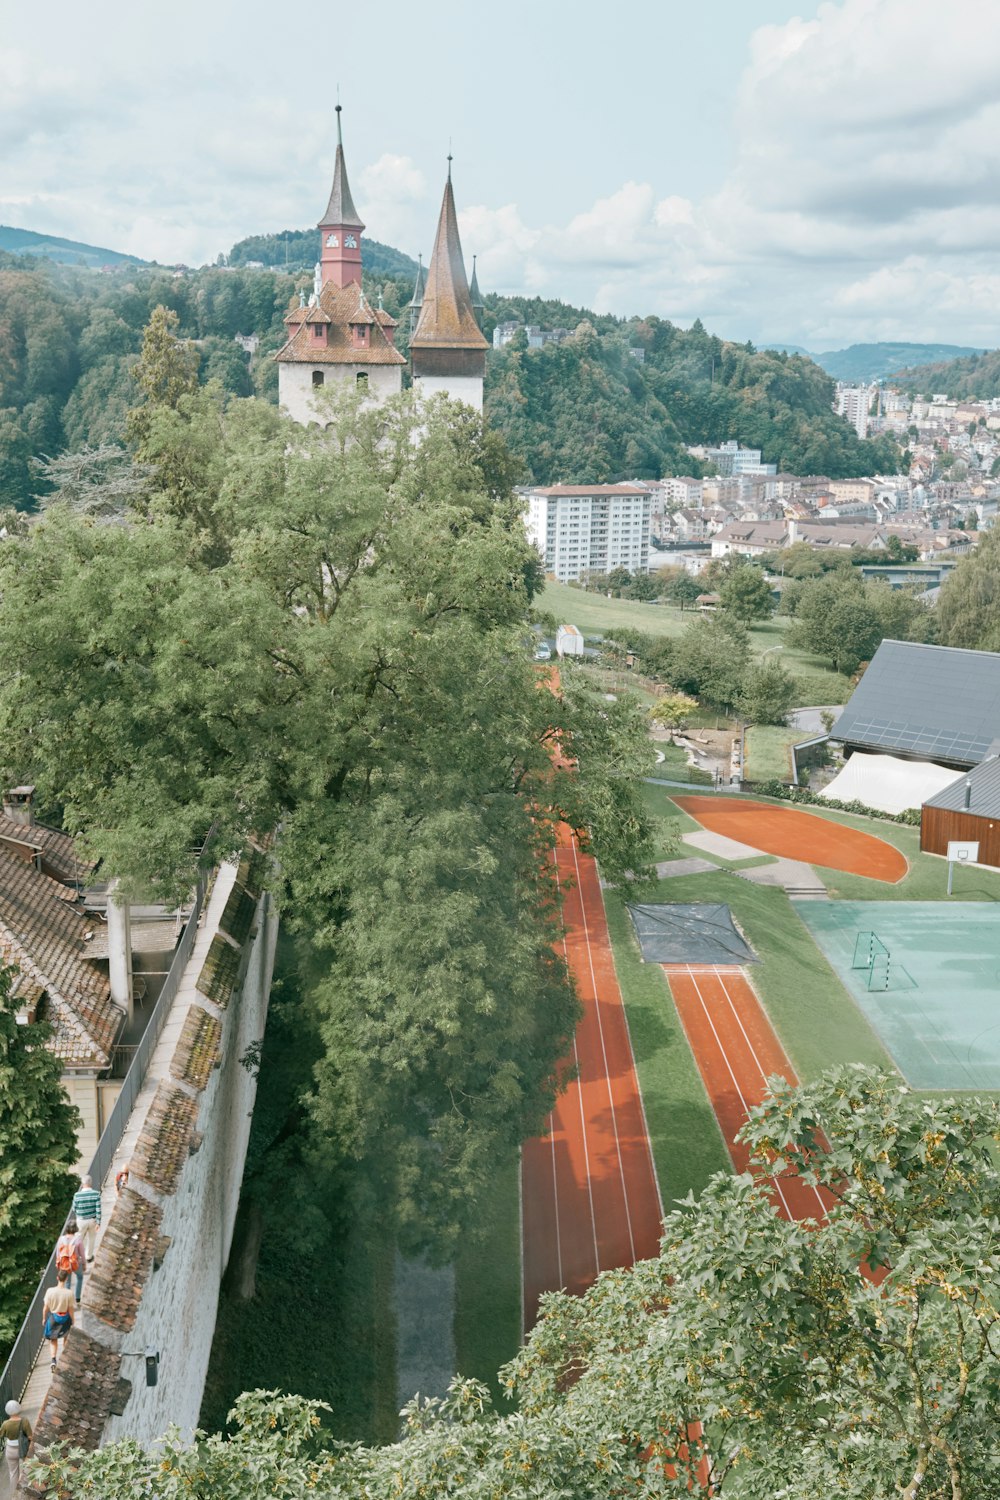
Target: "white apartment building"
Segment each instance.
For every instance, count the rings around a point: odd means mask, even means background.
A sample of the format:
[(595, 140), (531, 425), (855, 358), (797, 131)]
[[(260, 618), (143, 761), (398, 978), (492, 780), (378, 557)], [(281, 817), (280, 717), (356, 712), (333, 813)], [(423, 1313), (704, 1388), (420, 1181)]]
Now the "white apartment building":
[(649, 572), (651, 497), (649, 487), (625, 484), (588, 486), (560, 485), (521, 491), (526, 506), (526, 525), (529, 537), (543, 558), (546, 572), (561, 582), (577, 581), (591, 572), (605, 573), (622, 566), (632, 573)]
[(879, 387), (875, 384), (849, 385), (838, 383), (836, 393), (834, 406), (837, 413), (847, 419), (854, 427), (859, 437), (863, 439), (867, 436), (869, 428), (869, 418), (873, 401), (877, 396)]

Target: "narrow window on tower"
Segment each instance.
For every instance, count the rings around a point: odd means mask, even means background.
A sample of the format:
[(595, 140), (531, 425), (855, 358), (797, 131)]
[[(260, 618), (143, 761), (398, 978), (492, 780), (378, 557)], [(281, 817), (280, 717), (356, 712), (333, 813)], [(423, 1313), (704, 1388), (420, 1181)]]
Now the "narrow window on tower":
[(317, 370), (313, 370), (312, 375), (312, 385), (315, 387), (323, 387), (325, 380), (325, 376), (323, 371)]

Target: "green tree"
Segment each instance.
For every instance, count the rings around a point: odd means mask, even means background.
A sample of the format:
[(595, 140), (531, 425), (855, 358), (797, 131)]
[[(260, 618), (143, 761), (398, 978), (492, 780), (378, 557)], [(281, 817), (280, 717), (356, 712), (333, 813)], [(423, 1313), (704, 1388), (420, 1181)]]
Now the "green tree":
[(682, 611), (688, 606), (694, 604), (701, 593), (705, 591), (704, 584), (682, 569), (671, 582), (668, 591), (668, 597), (671, 603), (678, 605)]
[[(560, 819), (586, 833), (610, 880), (644, 866), (649, 850), (635, 779), (653, 763), (644, 713), (633, 703), (607, 704), (568, 679), (559, 697), (543, 690), (522, 646), (536, 566), (512, 495), (489, 493), (502, 469), (478, 422), (441, 403), (418, 412), (410, 397), (369, 408), (352, 393), (330, 404), (325, 428), (302, 430), (260, 403), (229, 402), (208, 387), (154, 413), (147, 437), (155, 487), (142, 524), (97, 526), (61, 504), (0, 553), (0, 628), (18, 642), (0, 691), (5, 763), (32, 777), (132, 888), (184, 889), (207, 829), (216, 829), (208, 861), (280, 823), (286, 919), (310, 941), (316, 958), (313, 1001), (325, 1048), (306, 1113), (317, 1162), (363, 1156), (389, 1228), (405, 1247), (447, 1256), (459, 1235), (475, 1226), (475, 1196), (524, 1135), (538, 1130), (555, 1094), (555, 1067), (575, 1024), (575, 999), (553, 948), (548, 855)], [(551, 767), (556, 744), (569, 750), (580, 771)]]
[(672, 733), (685, 725), (697, 707), (697, 700), (683, 693), (667, 693), (657, 699), (649, 711), (649, 715), (653, 722), (667, 729)]
[(61, 1063), (45, 1044), (50, 1032), (44, 1023), (18, 1024), (17, 971), (7, 968), (0, 969), (0, 1234), (0, 1344), (6, 1345), (16, 1332), (66, 1214), (74, 1185), (71, 1170), (77, 1158), (76, 1132), (81, 1121), (60, 1085)]
[(732, 709), (738, 701), (749, 659), (749, 640), (745, 627), (735, 620), (728, 626), (724, 617), (706, 616), (689, 626), (676, 644), (673, 654), (671, 672), (673, 685), (683, 691), (696, 694), (710, 703), (725, 709)]
[(154, 307), (144, 334), (139, 363), (132, 369), (132, 376), (142, 394), (142, 404), (131, 408), (127, 424), (127, 434), (141, 459), (146, 457), (144, 446), (148, 438), (152, 419), (158, 410), (175, 410), (181, 398), (197, 389), (198, 352), (180, 340), (175, 333), (180, 320), (177, 312), (162, 305)]
[[(401, 1440), (383, 1448), (321, 1451), (315, 1440), (322, 1408), (264, 1391), (240, 1399), (235, 1438), (172, 1439), (149, 1454), (127, 1442), (84, 1457), (78, 1469), (61, 1453), (47, 1480), (70, 1500), (95, 1493), (117, 1500), (150, 1490), (170, 1495), (196, 1490), (203, 1500), (242, 1500), (256, 1494), (312, 1492), (322, 1500), (360, 1500), (368, 1494), (461, 1494), (471, 1500), (606, 1500), (609, 1495), (689, 1496), (711, 1478), (711, 1494), (751, 1500), (800, 1500), (835, 1494), (850, 1500), (956, 1500), (993, 1494), (997, 1477), (995, 1414), (1000, 1395), (1000, 1282), (996, 1242), (1000, 1181), (992, 1149), (1000, 1140), (1000, 1106), (995, 1099), (922, 1099), (875, 1070), (851, 1067), (794, 1090), (778, 1079), (741, 1133), (751, 1153), (747, 1176), (716, 1176), (697, 1202), (691, 1197), (667, 1215), (660, 1255), (626, 1270), (605, 1272), (581, 1298), (554, 1293), (505, 1379), (519, 1403), (516, 1414), (495, 1413), (483, 1388), (459, 1377), (445, 1400), (410, 1404)], [(821, 1221), (787, 1222), (776, 1213), (772, 1176), (792, 1165), (821, 1189), (828, 1209)]]
[(797, 683), (778, 660), (762, 660), (749, 664), (743, 678), (738, 703), (739, 712), (743, 718), (754, 724), (784, 724), (797, 696)]
[(730, 567), (721, 585), (720, 598), (722, 607), (742, 621), (747, 622), (769, 618), (775, 609), (771, 588), (760, 569), (751, 563), (737, 563)]
[(959, 564), (942, 584), (937, 611), (940, 639), (945, 645), (975, 649), (1000, 650), (1000, 531), (993, 529), (986, 532), (973, 552), (960, 560)]

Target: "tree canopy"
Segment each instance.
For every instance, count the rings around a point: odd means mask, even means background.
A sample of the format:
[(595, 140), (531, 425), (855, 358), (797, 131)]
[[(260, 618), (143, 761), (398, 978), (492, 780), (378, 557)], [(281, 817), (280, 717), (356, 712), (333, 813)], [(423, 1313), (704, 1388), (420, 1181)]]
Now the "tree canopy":
[[(60, 1454), (52, 1478), (68, 1500), (94, 1493), (116, 1500), (148, 1490), (167, 1497), (197, 1491), (203, 1500), (309, 1493), (326, 1500), (358, 1500), (371, 1495), (460, 1494), (472, 1500), (598, 1500), (627, 1495), (688, 1496), (692, 1490), (747, 1500), (809, 1500), (835, 1494), (850, 1500), (955, 1500), (992, 1494), (999, 1474), (994, 1420), (1000, 1393), (1000, 1181), (993, 1149), (1000, 1141), (1000, 1104), (994, 1099), (919, 1098), (892, 1076), (851, 1067), (794, 1090), (778, 1079), (741, 1133), (751, 1152), (748, 1175), (715, 1177), (699, 1199), (682, 1202), (666, 1218), (660, 1255), (628, 1269), (604, 1273), (582, 1298), (550, 1293), (524, 1348), (504, 1373), (518, 1411), (495, 1412), (483, 1387), (458, 1378), (446, 1400), (410, 1404), (402, 1439), (383, 1448), (328, 1448), (322, 1440), (321, 1407), (266, 1391), (243, 1397), (236, 1409), (237, 1435), (181, 1442), (179, 1434), (150, 1454), (127, 1442), (83, 1458), (78, 1470)], [(828, 1208), (821, 1221), (789, 1222), (778, 1216), (771, 1175), (793, 1167), (818, 1187)]]
[[(142, 464), (119, 524), (94, 524), (104, 505), (122, 510), (124, 474), (114, 468), (67, 475), (65, 494), (27, 533), (0, 546), (0, 629), (12, 647), (0, 697), (6, 775), (30, 779), (131, 891), (181, 892), (199, 864), (241, 850), (251, 834), (279, 827), (286, 923), (298, 928), (315, 954), (315, 1014), (326, 1047), (309, 1095), (310, 1137), (318, 1154), (365, 1156), (402, 1246), (447, 1257), (495, 1163), (540, 1125), (553, 1100), (555, 1066), (575, 1025), (576, 1000), (551, 946), (554, 891), (548, 853), (560, 818), (593, 843), (608, 879), (642, 867), (648, 851), (635, 780), (652, 757), (640, 708), (598, 700), (569, 681), (557, 695), (537, 673), (523, 639), (538, 560), (525, 539), (503, 454), (477, 418), (439, 401), (418, 411), (408, 395), (376, 408), (352, 393), (329, 405), (328, 426), (303, 431), (266, 406), (168, 378), (177, 360), (165, 325), (143, 349)], [(553, 765), (554, 744), (569, 748), (579, 771)]]

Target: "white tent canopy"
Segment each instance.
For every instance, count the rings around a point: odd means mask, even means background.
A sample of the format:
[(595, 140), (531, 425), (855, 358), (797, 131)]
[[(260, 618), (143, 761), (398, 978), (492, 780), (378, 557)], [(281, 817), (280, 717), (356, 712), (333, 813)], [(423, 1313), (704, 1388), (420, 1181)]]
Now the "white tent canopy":
[(918, 808), (932, 796), (965, 774), (932, 762), (913, 761), (883, 754), (872, 754), (856, 751), (835, 778), (820, 792), (821, 796), (844, 802), (856, 800), (873, 809), (896, 814), (911, 808)]

